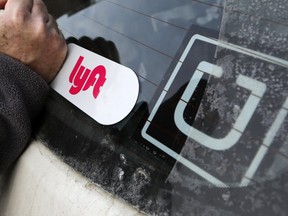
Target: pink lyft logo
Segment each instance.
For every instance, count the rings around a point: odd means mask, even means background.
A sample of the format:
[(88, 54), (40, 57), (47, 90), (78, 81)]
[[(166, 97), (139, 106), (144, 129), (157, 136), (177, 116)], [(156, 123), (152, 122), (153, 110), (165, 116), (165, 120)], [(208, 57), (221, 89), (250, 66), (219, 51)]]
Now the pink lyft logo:
[(85, 57), (81, 56), (80, 56), (77, 61), (69, 77), (69, 82), (73, 84), (70, 89), (69, 92), (73, 95), (74, 95), (78, 94), (81, 90), (85, 91), (89, 89), (90, 87), (94, 87), (93, 90), (93, 95), (95, 100), (100, 92), (100, 89), (104, 84), (106, 80), (106, 70), (104, 66), (100, 65), (96, 67), (91, 71), (90, 69), (86, 68), (83, 66), (81, 64)]

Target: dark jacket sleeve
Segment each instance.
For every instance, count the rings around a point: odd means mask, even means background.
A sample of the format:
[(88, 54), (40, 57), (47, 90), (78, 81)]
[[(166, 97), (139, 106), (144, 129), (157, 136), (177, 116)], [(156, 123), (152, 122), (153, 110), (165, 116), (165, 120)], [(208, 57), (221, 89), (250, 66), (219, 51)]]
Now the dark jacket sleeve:
[(29, 68), (18, 61), (2, 54), (0, 54), (0, 174), (4, 171), (17, 159), (24, 149), (30, 138), (31, 134), (31, 123), (40, 111), (49, 90), (47, 83), (37, 74)]

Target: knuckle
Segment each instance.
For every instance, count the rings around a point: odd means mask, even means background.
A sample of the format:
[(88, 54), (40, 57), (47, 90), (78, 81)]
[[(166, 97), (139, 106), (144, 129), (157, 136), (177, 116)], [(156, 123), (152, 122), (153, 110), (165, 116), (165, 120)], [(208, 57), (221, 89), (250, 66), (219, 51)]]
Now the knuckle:
[(34, 0), (34, 5), (37, 5), (39, 7), (46, 8), (46, 7), (45, 3), (41, 0)]
[(18, 10), (14, 12), (11, 18), (13, 23), (17, 25), (23, 25), (27, 20), (29, 16), (28, 12), (25, 10)]

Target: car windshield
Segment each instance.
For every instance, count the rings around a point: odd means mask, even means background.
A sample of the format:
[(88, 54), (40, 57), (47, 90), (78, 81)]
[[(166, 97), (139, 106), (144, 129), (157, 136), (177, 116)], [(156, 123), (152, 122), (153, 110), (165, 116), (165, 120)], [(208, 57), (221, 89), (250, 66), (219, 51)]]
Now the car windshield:
[(74, 43), (130, 68), (137, 74), (140, 90), (136, 105), (126, 118), (118, 123), (109, 126), (101, 125), (58, 93), (52, 89), (35, 129), (35, 136), (56, 153), (62, 160), (113, 195), (122, 199), (144, 212), (153, 215), (286, 215), (288, 211), (287, 203), (288, 197), (288, 117), (288, 24), (288, 1), (282, 0), (225, 0), (160, 0), (156, 1), (138, 0), (68, 1), (53, 2), (46, 0), (47, 6), (54, 16), (68, 43)]

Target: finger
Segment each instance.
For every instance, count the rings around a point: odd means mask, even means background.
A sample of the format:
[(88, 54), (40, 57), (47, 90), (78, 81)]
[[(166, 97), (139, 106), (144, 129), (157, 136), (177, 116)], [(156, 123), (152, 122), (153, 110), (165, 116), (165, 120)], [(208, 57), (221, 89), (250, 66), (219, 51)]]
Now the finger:
[[(8, 10), (12, 10), (22, 12), (31, 12), (33, 5), (33, 0), (6, 0), (6, 2), (5, 7), (5, 11), (6, 9)], [(0, 0), (1, 1), (5, 1), (5, 0)]]
[(6, 4), (7, 0), (0, 0), (0, 9), (4, 9)]
[(34, 18), (43, 20), (46, 23), (48, 23), (49, 19), (49, 16), (48, 11), (46, 6), (42, 0), (34, 0), (34, 2), (31, 13), (32, 13), (32, 17)]

